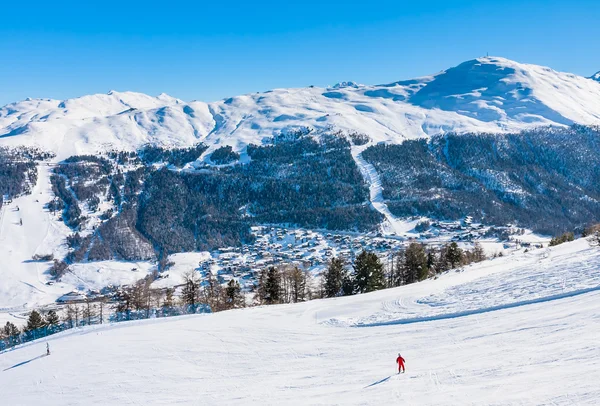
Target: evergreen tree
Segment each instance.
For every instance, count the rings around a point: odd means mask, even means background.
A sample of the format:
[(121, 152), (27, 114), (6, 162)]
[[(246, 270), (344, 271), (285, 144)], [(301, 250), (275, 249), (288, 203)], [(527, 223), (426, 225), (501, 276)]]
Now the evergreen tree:
[(56, 312), (57, 311), (51, 310), (47, 313), (46, 318), (46, 324), (50, 326), (55, 325), (57, 325), (59, 322), (59, 318)]
[(357, 257), (353, 266), (354, 270), (353, 277), (356, 293), (362, 293), (369, 292), (385, 288), (385, 275), (383, 266), (376, 254), (363, 250)]
[(384, 289), (386, 288), (386, 281), (384, 267), (379, 259), (375, 253), (371, 253), (370, 266), (372, 270), (367, 287), (367, 292), (369, 292)]
[(278, 269), (274, 267), (270, 267), (267, 272), (267, 275), (265, 283), (265, 300), (267, 304), (273, 304), (280, 303), (281, 285), (281, 277), (280, 273)]
[(430, 249), (427, 253), (427, 267), (430, 271), (431, 272), (437, 273), (438, 271), (436, 267), (436, 259), (434, 251)]
[(446, 255), (448, 250), (448, 245), (443, 245), (440, 249), (438, 253), (435, 265), (436, 272), (439, 273), (446, 271), (450, 269), (450, 265)]
[(406, 250), (405, 256), (406, 256), (407, 279), (406, 283), (413, 283), (425, 279), (428, 275), (429, 270), (427, 264), (427, 256), (424, 248), (422, 244), (412, 242)]
[(569, 242), (574, 240), (574, 234), (571, 232), (566, 232), (559, 236), (557, 236), (552, 238), (549, 244), (549, 246), (555, 246), (561, 244), (565, 242)]
[(29, 332), (32, 331), (42, 328), (46, 325), (44, 320), (40, 313), (38, 311), (34, 310), (30, 313), (25, 329), (25, 330)]
[(3, 328), (3, 332), (6, 337), (10, 337), (17, 336), (20, 334), (18, 327), (14, 324), (10, 322), (6, 322), (6, 324)]
[(2, 328), (2, 332), (5, 337), (7, 338), (9, 346), (10, 345), (15, 345), (19, 342), (19, 338), (20, 332), (17, 326), (11, 322), (7, 322), (5, 326)]
[(463, 256), (462, 250), (458, 246), (456, 242), (453, 242), (447, 246), (446, 251), (446, 259), (450, 265), (451, 268), (454, 268), (462, 262)]
[(345, 296), (349, 296), (354, 294), (355, 292), (355, 285), (353, 280), (352, 277), (349, 272), (344, 272), (342, 283), (342, 295)]
[(342, 292), (342, 288), (344, 281), (345, 272), (344, 267), (344, 263), (341, 257), (336, 258), (332, 258), (330, 262), (328, 267), (323, 276), (324, 280), (324, 291), (325, 297), (334, 297), (339, 296)]
[(229, 281), (225, 290), (226, 296), (226, 301), (228, 308), (236, 308), (245, 307), (245, 299), (241, 291), (241, 287), (238, 281), (232, 279)]
[(47, 325), (51, 332), (55, 332), (58, 328), (58, 325), (60, 321), (59, 317), (56, 312), (57, 311), (51, 310), (46, 314), (45, 321), (46, 325)]

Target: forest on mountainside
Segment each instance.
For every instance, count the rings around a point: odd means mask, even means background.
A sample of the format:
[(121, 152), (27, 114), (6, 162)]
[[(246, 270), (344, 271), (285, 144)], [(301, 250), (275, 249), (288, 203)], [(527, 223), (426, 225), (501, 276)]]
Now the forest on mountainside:
[(420, 215), (438, 219), (459, 219), (468, 215), (487, 224), (503, 225), (511, 223), (542, 233), (552, 235), (566, 230), (581, 229), (600, 218), (600, 127), (573, 126), (569, 128), (544, 128), (512, 134), (448, 134), (434, 137), (429, 140), (410, 140), (398, 145), (377, 145), (364, 150), (363, 157), (375, 166), (382, 179), (383, 195), (391, 212), (400, 217)]

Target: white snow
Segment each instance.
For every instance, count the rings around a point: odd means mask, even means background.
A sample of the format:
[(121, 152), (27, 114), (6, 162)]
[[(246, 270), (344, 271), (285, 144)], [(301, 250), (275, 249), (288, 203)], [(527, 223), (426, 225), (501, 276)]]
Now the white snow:
[[(299, 304), (235, 310), (222, 313), (135, 322), (73, 330), (48, 338), (52, 355), (46, 358), (43, 340), (0, 354), (0, 391), (3, 403), (25, 405), (60, 405), (183, 404), (359, 404), (466, 405), (595, 405), (600, 395), (600, 348), (596, 343), (600, 332), (599, 248), (580, 240), (546, 250), (536, 250), (490, 261), (414, 285), (357, 296), (308, 302)], [(407, 361), (407, 373), (396, 375), (395, 358), (399, 351)]]
[(363, 151), (373, 144), (369, 143), (362, 146), (352, 146), (351, 153), (353, 158), (365, 180), (369, 186), (370, 196), (370, 201), (374, 209), (383, 215), (385, 220), (381, 227), (384, 234), (389, 234), (401, 236), (414, 236), (408, 232), (413, 229), (420, 220), (416, 220), (408, 221), (398, 218), (391, 213), (384, 200), (383, 195), (383, 190), (380, 177), (374, 166), (366, 161), (361, 155)]
[(0, 324), (9, 321), (22, 325), (25, 311), (53, 303), (59, 297), (74, 290), (85, 292), (89, 290), (98, 290), (109, 285), (129, 284), (142, 278), (156, 266), (148, 262), (133, 262), (105, 261), (70, 265), (71, 272), (67, 273), (59, 282), (51, 284), (51, 278), (48, 272), (52, 262), (33, 262), (32, 257), (36, 254), (40, 255), (53, 254), (56, 259), (63, 259), (68, 250), (64, 243), (66, 236), (73, 233), (66, 225), (43, 207), (53, 198), (49, 177), (50, 166), (45, 161), (38, 165), (38, 177), (31, 194), (14, 199), (11, 204), (5, 204), (0, 210)]
[(49, 180), (49, 168), (44, 162), (38, 166), (38, 180), (31, 194), (14, 200), (0, 209), (0, 273), (2, 277), (0, 285), (0, 323), (16, 317), (16, 313), (25, 307), (29, 308), (53, 302), (57, 297), (72, 290), (72, 286), (60, 283), (49, 286), (45, 284), (51, 279), (46, 273), (50, 262), (34, 262), (31, 257), (35, 254), (54, 254), (54, 258), (62, 258), (66, 253), (66, 248), (61, 245), (70, 230), (63, 223), (52, 219), (50, 213), (42, 207), (51, 199), (51, 188)]
[(111, 92), (105, 95), (92, 95), (63, 101), (44, 99), (34, 99), (10, 104), (0, 108), (0, 146), (36, 145), (56, 153), (60, 160), (74, 154), (92, 154), (109, 149), (132, 150), (146, 143), (178, 147), (204, 142), (211, 147), (206, 155), (219, 146), (230, 145), (241, 153), (249, 143), (259, 144), (272, 135), (293, 128), (337, 129), (368, 134), (373, 141), (398, 143), (404, 140), (451, 131), (507, 132), (545, 125), (600, 124), (600, 82), (572, 74), (557, 72), (549, 68), (519, 63), (502, 58), (486, 57), (469, 61), (435, 75), (383, 85), (360, 86), (348, 81), (329, 89), (316, 87), (281, 89), (239, 96), (212, 103), (182, 101), (163, 94), (157, 97), (131, 92)]

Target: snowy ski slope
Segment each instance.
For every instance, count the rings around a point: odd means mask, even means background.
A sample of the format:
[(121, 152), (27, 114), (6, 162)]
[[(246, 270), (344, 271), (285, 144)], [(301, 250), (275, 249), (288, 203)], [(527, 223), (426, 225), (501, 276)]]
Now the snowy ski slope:
[(335, 129), (368, 134), (375, 142), (396, 142), (450, 131), (499, 132), (514, 131), (545, 125), (600, 124), (600, 83), (595, 80), (535, 65), (519, 63), (499, 57), (485, 57), (468, 61), (434, 75), (382, 85), (362, 86), (347, 83), (329, 88), (312, 87), (292, 89), (279, 89), (234, 97), (211, 103), (182, 101), (164, 94), (157, 97), (131, 92), (112, 92), (65, 100), (33, 99), (12, 103), (0, 108), (0, 146), (33, 145), (54, 151), (60, 160), (75, 154), (92, 154), (110, 149), (131, 150), (148, 143), (166, 146), (189, 146), (202, 141), (211, 147), (207, 154), (219, 146), (230, 145), (240, 152), (250, 143), (259, 144), (276, 133), (294, 128)]
[[(0, 354), (0, 391), (3, 405), (85, 405), (314, 404), (501, 405), (595, 405), (600, 397), (600, 290), (599, 283), (600, 249), (580, 240), (553, 248), (523, 252), (489, 261), (418, 284), (363, 295), (296, 304), (238, 310), (214, 314), (135, 322), (70, 331), (48, 338), (53, 355), (40, 357), (45, 352), (45, 340)], [(394, 361), (399, 350), (407, 360), (407, 373), (396, 376)]]
[(146, 276), (153, 264), (146, 262), (130, 262), (106, 261), (101, 265), (94, 263), (83, 263), (72, 266), (72, 272), (64, 276), (60, 282), (51, 282), (51, 277), (47, 271), (52, 262), (38, 262), (31, 260), (34, 255), (53, 254), (55, 258), (63, 258), (67, 252), (65, 238), (73, 232), (61, 221), (59, 221), (43, 206), (53, 199), (50, 181), (51, 166), (44, 162), (38, 165), (38, 178), (30, 194), (15, 199), (10, 203), (5, 203), (0, 210), (0, 324), (10, 321), (20, 325), (24, 323), (24, 311), (54, 303), (57, 298), (73, 290), (80, 288), (87, 290), (100, 289), (110, 284), (118, 285), (132, 283)]

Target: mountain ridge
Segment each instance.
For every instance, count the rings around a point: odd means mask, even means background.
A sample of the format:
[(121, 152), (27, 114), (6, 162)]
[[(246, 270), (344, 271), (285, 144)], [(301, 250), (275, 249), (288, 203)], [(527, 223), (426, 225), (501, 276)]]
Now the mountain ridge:
[(154, 97), (142, 93), (114, 91), (64, 100), (32, 99), (8, 104), (0, 109), (0, 146), (36, 146), (56, 153), (60, 159), (79, 154), (93, 154), (111, 149), (134, 150), (145, 144), (154, 144), (166, 147), (183, 147), (205, 142), (211, 151), (227, 144), (242, 153), (248, 144), (260, 144), (266, 138), (300, 128), (331, 129), (368, 134), (373, 142), (399, 143), (406, 139), (420, 138), (447, 132), (497, 132), (518, 131), (538, 126), (600, 123), (600, 83), (574, 74), (558, 72), (546, 67), (520, 63), (497, 57), (484, 57), (471, 60), (432, 75), (381, 85), (358, 85), (349, 81), (330, 88), (313, 87), (277, 89), (232, 97), (211, 103), (197, 101), (187, 102), (164, 94)]

